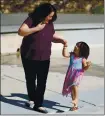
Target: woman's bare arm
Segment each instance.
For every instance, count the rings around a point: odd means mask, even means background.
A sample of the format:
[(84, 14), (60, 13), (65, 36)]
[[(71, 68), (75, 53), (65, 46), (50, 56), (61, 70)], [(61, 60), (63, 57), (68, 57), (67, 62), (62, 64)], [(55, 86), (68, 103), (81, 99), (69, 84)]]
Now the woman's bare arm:
[(45, 26), (45, 24), (41, 24), (41, 23), (36, 26), (37, 27), (29, 28), (27, 24), (24, 23), (19, 29), (18, 31), (18, 35), (23, 36), (27, 36), (38, 31), (42, 30)]

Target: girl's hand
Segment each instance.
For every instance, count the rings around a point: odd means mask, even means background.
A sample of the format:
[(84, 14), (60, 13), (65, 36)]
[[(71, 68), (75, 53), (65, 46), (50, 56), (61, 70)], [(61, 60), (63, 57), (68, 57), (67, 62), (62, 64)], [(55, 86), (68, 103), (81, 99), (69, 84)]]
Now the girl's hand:
[(90, 68), (91, 62), (89, 61), (87, 61), (84, 57), (83, 62), (83, 68), (84, 70), (88, 70), (89, 66)]
[(89, 67), (91, 65), (91, 61), (88, 61), (87, 64)]
[(36, 26), (37, 30), (37, 31), (41, 31), (45, 26), (47, 24), (43, 24), (41, 23)]

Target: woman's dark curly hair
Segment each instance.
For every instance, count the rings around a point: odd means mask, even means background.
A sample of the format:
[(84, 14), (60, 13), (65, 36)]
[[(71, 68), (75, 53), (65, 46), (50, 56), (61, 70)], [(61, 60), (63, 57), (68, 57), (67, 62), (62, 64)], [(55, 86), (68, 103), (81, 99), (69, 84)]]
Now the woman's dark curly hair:
[(57, 18), (56, 8), (52, 5), (49, 3), (44, 3), (42, 4), (41, 4), (37, 7), (35, 8), (33, 12), (29, 13), (29, 17), (31, 17), (33, 21), (34, 25), (36, 25), (45, 20), (46, 17), (52, 12), (54, 12), (54, 16), (52, 18), (51, 22), (54, 22)]
[(90, 53), (90, 49), (88, 45), (87, 44), (87, 43), (80, 41), (82, 42), (77, 42), (76, 45), (77, 46), (80, 48), (80, 54), (79, 52), (80, 57), (83, 57), (87, 59)]

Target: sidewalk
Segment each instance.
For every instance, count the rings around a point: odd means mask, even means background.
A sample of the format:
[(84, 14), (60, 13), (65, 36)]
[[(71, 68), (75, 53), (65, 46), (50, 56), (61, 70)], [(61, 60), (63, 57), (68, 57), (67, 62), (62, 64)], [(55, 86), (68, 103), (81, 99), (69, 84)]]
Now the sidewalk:
[[(48, 110), (50, 115), (51, 114), (65, 114), (64, 116), (67, 114), (104, 114), (104, 77), (91, 76), (87, 76), (85, 75), (83, 80), (80, 86), (79, 103), (79, 110), (74, 112), (70, 111), (68, 111), (70, 106), (72, 106), (71, 101), (71, 97), (63, 97), (61, 94), (65, 74), (60, 73), (56, 72), (52, 72), (50, 71), (48, 76), (47, 87), (45, 94), (45, 98), (44, 105)], [(23, 68), (18, 65), (2, 65), (1, 68), (1, 92), (2, 96), (1, 103), (1, 114), (24, 114), (41, 114), (32, 110), (27, 108), (24, 104), (27, 99), (26, 85), (25, 82)]]

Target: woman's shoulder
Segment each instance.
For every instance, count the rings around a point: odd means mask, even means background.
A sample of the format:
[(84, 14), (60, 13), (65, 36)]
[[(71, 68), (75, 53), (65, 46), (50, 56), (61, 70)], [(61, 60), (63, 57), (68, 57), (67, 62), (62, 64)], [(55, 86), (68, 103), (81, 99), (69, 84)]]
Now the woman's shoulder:
[(52, 21), (48, 21), (50, 22), (48, 24), (52, 26), (54, 25)]
[(28, 16), (23, 23), (27, 24), (30, 28), (31, 27), (33, 23), (32, 18)]
[(52, 30), (53, 34), (55, 33), (54, 25), (53, 22), (49, 22), (49, 26)]

